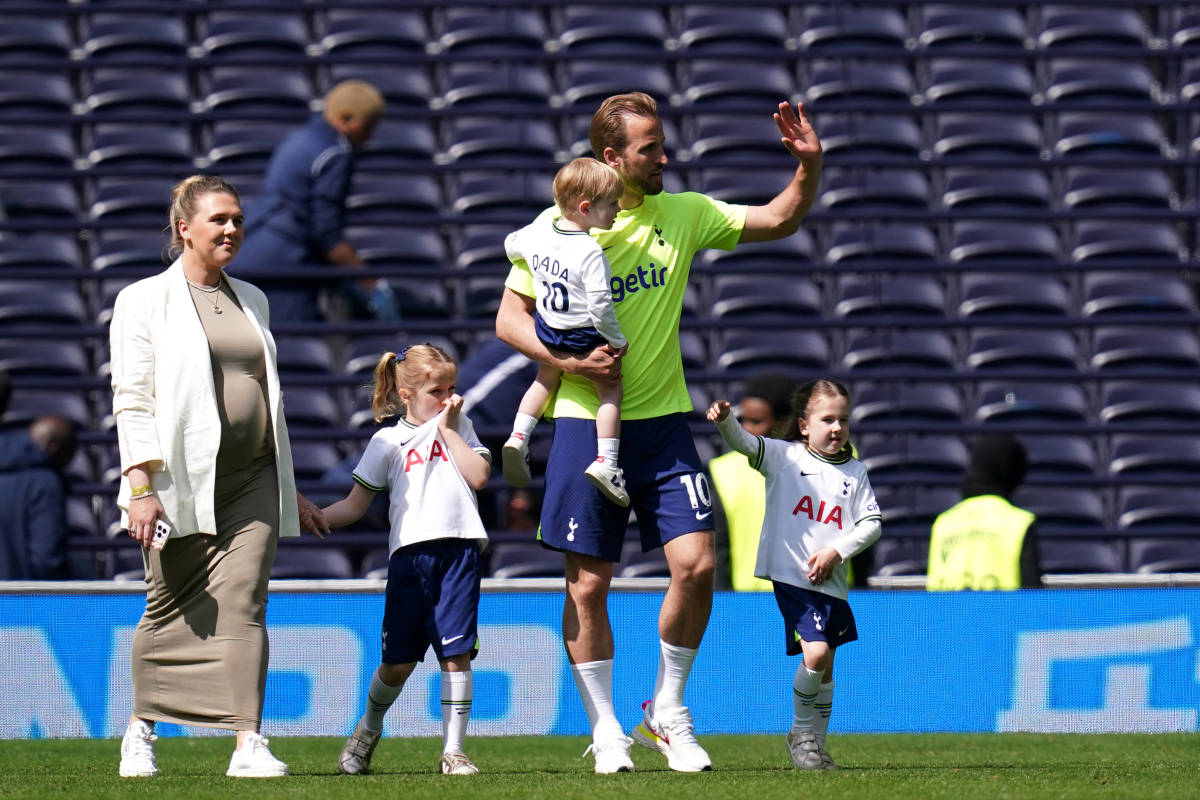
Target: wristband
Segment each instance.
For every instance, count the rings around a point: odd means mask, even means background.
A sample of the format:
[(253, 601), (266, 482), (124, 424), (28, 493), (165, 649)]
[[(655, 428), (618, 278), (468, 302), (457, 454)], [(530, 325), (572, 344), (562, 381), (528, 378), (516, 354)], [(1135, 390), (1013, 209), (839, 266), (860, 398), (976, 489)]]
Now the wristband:
[(138, 499), (142, 497), (150, 496), (154, 494), (152, 486), (148, 485), (140, 485), (142, 486), (131, 487), (130, 499)]

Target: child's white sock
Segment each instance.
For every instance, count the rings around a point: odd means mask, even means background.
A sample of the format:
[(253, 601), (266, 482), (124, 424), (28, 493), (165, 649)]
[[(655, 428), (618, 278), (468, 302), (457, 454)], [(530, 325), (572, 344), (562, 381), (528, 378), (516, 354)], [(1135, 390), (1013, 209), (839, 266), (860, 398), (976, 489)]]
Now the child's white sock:
[(531, 435), (538, 422), (537, 418), (517, 411), (514, 421), (512, 432), (523, 434), (526, 439)]
[(575, 664), (570, 667), (591, 726), (593, 741), (601, 741), (624, 736), (624, 732), (615, 714), (615, 709), (612, 697), (612, 681), (613, 661), (609, 659)]
[(372, 677), (368, 693), (366, 708), (361, 720), (365, 728), (371, 731), (380, 731), (383, 727), (383, 720), (387, 711), (399, 696), (404, 684), (392, 686), (382, 681), (377, 668)]
[(465, 735), (471, 709), (473, 688), (473, 678), (471, 670), (456, 672), (442, 671), (442, 687), (441, 702), (444, 740), (444, 753), (455, 752), (462, 752)]
[(653, 708), (656, 715), (663, 711), (683, 707), (683, 692), (698, 649), (669, 644), (660, 639), (660, 656), (653, 700)]
[(814, 705), (815, 715), (814, 733), (819, 744), (823, 749), (830, 719), (833, 701), (834, 682), (821, 683)]
[(820, 691), (820, 686), (823, 672), (809, 670), (802, 661), (796, 672), (793, 685), (794, 691), (794, 718), (791, 730), (801, 732), (816, 732), (816, 713), (814, 707)]
[(617, 467), (620, 438), (597, 438), (598, 454), (604, 458), (606, 462)]

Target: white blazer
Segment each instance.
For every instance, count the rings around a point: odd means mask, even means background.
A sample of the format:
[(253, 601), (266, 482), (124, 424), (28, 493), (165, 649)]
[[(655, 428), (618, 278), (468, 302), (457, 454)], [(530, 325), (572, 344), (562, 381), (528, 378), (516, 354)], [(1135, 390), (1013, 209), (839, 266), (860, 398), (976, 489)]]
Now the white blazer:
[[(215, 501), (216, 458), (222, 436), (208, 340), (188, 288), (179, 259), (163, 272), (125, 287), (116, 298), (110, 329), (113, 412), (116, 421), (122, 473), (139, 464), (147, 464), (153, 487), (163, 506), (173, 536), (216, 532)], [(279, 490), (279, 535), (300, 535), (293, 465), (278, 375), (275, 343), (268, 329), (268, 303), (262, 291), (247, 282), (225, 276), (251, 324), (262, 339), (265, 351), (268, 398), (273, 426)], [(129, 482), (124, 478), (117, 496), (124, 526), (128, 527)]]

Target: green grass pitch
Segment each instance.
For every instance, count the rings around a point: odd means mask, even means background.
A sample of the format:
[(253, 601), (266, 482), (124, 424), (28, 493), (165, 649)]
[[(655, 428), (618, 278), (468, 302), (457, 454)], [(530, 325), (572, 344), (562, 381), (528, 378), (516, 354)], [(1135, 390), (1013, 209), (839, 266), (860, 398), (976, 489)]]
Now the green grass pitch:
[(233, 743), (231, 737), (159, 739), (158, 759), (163, 775), (156, 779), (117, 778), (118, 740), (0, 740), (0, 798), (238, 798), (303, 800), (307, 798), (449, 798), (453, 800), (505, 800), (509, 798), (664, 798), (761, 800), (801, 796), (818, 800), (906, 800), (998, 798), (1200, 798), (1200, 734), (1124, 735), (939, 734), (935, 735), (831, 735), (827, 748), (844, 767), (838, 772), (808, 773), (792, 769), (781, 736), (702, 736), (715, 764), (714, 772), (688, 775), (669, 772), (662, 756), (634, 746), (635, 773), (599, 777), (591, 772), (591, 758), (581, 758), (588, 740), (578, 737), (468, 738), (468, 751), (484, 773), (474, 777), (444, 777), (435, 772), (440, 739), (384, 739), (376, 752), (371, 776), (338, 775), (335, 761), (343, 740), (328, 738), (273, 738), (272, 750), (290, 765), (291, 777), (276, 779), (234, 779), (223, 777)]

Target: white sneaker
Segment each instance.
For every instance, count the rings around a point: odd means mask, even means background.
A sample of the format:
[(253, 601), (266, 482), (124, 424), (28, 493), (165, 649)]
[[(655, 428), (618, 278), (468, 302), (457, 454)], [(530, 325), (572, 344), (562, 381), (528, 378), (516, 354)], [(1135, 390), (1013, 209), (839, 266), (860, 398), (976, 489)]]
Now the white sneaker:
[(234, 750), (226, 775), (232, 777), (279, 777), (288, 775), (288, 768), (286, 764), (274, 757), (268, 747), (269, 741), (257, 733), (251, 732), (244, 737), (243, 746)]
[(360, 720), (352, 735), (347, 741), (340, 754), (338, 764), (339, 769), (342, 773), (351, 775), (368, 774), (373, 752), (381, 737), (382, 731), (369, 731)]
[(528, 439), (524, 434), (513, 433), (502, 447), (502, 464), (503, 474), (506, 480), (515, 487), (522, 488), (528, 486), (532, 478), (529, 466), (528, 445)]
[(598, 456), (585, 470), (586, 475), (608, 500), (622, 507), (629, 507), (630, 499), (623, 476), (623, 472), (620, 468), (611, 466), (602, 456)]
[(155, 745), (157, 738), (152, 727), (140, 721), (130, 724), (122, 739), (119, 772), (120, 777), (156, 777), (159, 773), (156, 762)]
[(673, 770), (683, 772), (697, 772), (711, 770), (712, 766), (709, 756), (696, 740), (694, 733), (694, 724), (688, 710), (684, 707), (670, 710), (659, 717), (651, 716), (651, 700), (643, 703), (644, 719), (633, 731), (633, 739), (641, 745), (664, 754), (668, 760), (668, 766)]
[(479, 770), (470, 760), (465, 754), (459, 751), (443, 753), (440, 760), (439, 765), (440, 772), (445, 775), (474, 775), (479, 774)]
[(625, 736), (619, 736), (600, 742), (594, 742), (585, 750), (584, 757), (591, 753), (595, 760), (595, 774), (611, 774), (634, 771), (634, 766), (630, 754), (632, 739)]
[(837, 765), (819, 744), (814, 733), (807, 731), (790, 731), (786, 738), (787, 746), (794, 766), (799, 769), (810, 770), (838, 769)]

